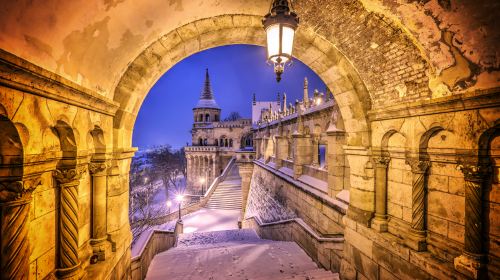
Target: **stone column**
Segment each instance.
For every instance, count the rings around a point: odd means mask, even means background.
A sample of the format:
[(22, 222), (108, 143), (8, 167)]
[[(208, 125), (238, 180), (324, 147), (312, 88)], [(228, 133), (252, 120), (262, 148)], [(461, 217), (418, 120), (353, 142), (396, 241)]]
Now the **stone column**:
[(237, 159), (236, 163), (238, 167), (240, 178), (241, 176), (242, 199), (242, 203), (241, 220), (243, 220), (245, 216), (246, 206), (247, 204), (253, 170), (253, 164), (252, 159), (256, 153), (252, 152), (238, 152)]
[(311, 164), (316, 167), (319, 166), (319, 150), (318, 152), (319, 146), (319, 136), (313, 136), (312, 139), (312, 147), (311, 151), (312, 155)]
[(387, 213), (387, 170), (390, 158), (384, 157), (374, 157), (373, 159), (375, 166), (375, 218), (372, 220), (371, 227), (375, 229), (380, 232), (385, 232), (388, 230)]
[(286, 137), (282, 136), (276, 136), (276, 168), (278, 169), (282, 167), (283, 165), (283, 160), (286, 160), (288, 156), (288, 142)]
[(191, 169), (190, 156), (188, 155), (186, 155), (186, 185), (188, 186), (190, 184), (190, 180), (191, 176), (190, 175)]
[(344, 142), (345, 144), (345, 132), (340, 130), (335, 129), (331, 131), (327, 131), (327, 159), (328, 181), (328, 185), (329, 187), (328, 192), (329, 196), (334, 197), (341, 191), (348, 188), (349, 184), (348, 183), (350, 178), (345, 178), (345, 157), (343, 147)]
[(78, 279), (82, 277), (81, 265), (78, 252), (78, 238), (79, 234), (78, 221), (78, 213), (79, 209), (78, 200), (78, 187), (80, 179), (85, 170), (80, 166), (75, 168), (64, 168), (55, 170), (53, 175), (57, 182), (60, 189), (59, 206), (60, 204), (59, 223), (59, 254), (56, 272), (57, 277), (61, 279)]
[(454, 265), (456, 269), (474, 279), (482, 279), (486, 273), (485, 269), (487, 261), (484, 248), (484, 243), (482, 235), (483, 231), (483, 220), (482, 189), (485, 178), (488, 178), (489, 170), (488, 166), (479, 166), (471, 164), (466, 164), (458, 166), (464, 174), (465, 184), (465, 227), (464, 246), (462, 255), (454, 259)]
[(262, 139), (260, 137), (256, 137), (254, 140), (254, 141), (256, 148), (256, 159), (260, 159), (262, 156), (261, 149), (261, 145)]
[(19, 181), (0, 181), (0, 250), (0, 279), (29, 279), (29, 259), (30, 255), (29, 242), (29, 222), (31, 195), (37, 186), (41, 184), (41, 176), (35, 176)]
[(91, 162), (89, 165), (89, 170), (92, 177), (92, 195), (93, 193), (92, 202), (92, 236), (90, 243), (93, 249), (93, 253), (98, 255), (98, 261), (105, 261), (106, 251), (107, 244), (104, 244), (107, 238), (107, 171), (111, 166), (111, 162), (107, 161), (102, 161), (100, 162)]
[(302, 175), (303, 171), (303, 165), (311, 163), (311, 153), (310, 136), (298, 134), (293, 134), (294, 142), (294, 161), (293, 159), (294, 167), (294, 178), (297, 179)]
[(417, 251), (426, 251), (426, 238), (425, 217), (426, 213), (425, 209), (426, 189), (426, 174), (430, 165), (429, 161), (421, 160), (417, 158), (407, 158), (406, 163), (410, 165), (413, 174), (412, 185), (412, 219), (410, 236), (404, 242), (411, 248)]

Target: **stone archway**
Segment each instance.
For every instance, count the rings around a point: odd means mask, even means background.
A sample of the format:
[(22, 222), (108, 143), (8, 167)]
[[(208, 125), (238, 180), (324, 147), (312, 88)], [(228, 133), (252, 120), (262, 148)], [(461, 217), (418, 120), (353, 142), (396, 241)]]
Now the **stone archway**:
[[(114, 94), (114, 100), (121, 105), (114, 120), (115, 136), (115, 147), (122, 147), (126, 148), (131, 146), (131, 138), (134, 122), (142, 103), (150, 89), (161, 76), (179, 61), (195, 53), (218, 46), (237, 44), (265, 45), (265, 35), (260, 22), (261, 17), (252, 15), (225, 15), (195, 21), (177, 28), (154, 42), (130, 63), (118, 82)], [(294, 55), (318, 74), (332, 91), (337, 101), (345, 123), (347, 134), (347, 145), (368, 147), (370, 142), (368, 131), (366, 112), (370, 109), (369, 94), (355, 69), (344, 55), (331, 43), (308, 29), (299, 29), (297, 34)]]

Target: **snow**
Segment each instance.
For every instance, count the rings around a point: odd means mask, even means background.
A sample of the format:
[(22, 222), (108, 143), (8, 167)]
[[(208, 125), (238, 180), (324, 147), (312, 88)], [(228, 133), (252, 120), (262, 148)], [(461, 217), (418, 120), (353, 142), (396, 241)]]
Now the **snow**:
[(157, 255), (153, 260), (148, 270), (146, 280), (167, 279), (189, 279), (193, 280), (220, 279), (236, 279), (240, 280), (249, 279), (338, 279), (338, 275), (319, 268), (311, 259), (296, 243), (265, 240), (258, 238), (254, 230), (248, 229), (188, 234), (184, 234), (179, 237), (179, 246)]
[[(184, 233), (203, 232), (236, 229), (238, 228), (238, 222), (240, 211), (234, 210), (223, 210), (202, 208), (201, 210), (183, 216), (182, 218), (184, 225)], [(176, 220), (161, 225), (155, 226), (141, 234), (141, 235), (131, 247), (132, 257), (137, 256), (148, 240), (153, 230), (158, 230), (173, 231), (175, 227)]]

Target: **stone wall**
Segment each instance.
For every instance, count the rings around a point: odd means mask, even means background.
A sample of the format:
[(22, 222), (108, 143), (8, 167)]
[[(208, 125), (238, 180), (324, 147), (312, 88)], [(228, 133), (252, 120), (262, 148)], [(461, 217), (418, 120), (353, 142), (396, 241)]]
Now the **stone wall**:
[[(46, 279), (54, 276), (61, 277), (73, 274), (79, 277), (86, 275), (95, 279), (106, 279), (115, 268), (122, 267), (117, 276), (121, 278), (128, 270), (127, 266), (131, 240), (128, 219), (128, 170), (133, 151), (113, 150), (112, 131), (113, 116), (117, 108), (116, 104), (72, 83), (18, 58), (2, 52), (0, 56), (0, 129), (2, 138), (0, 148), (0, 171), (2, 226), (2, 251), (14, 253), (8, 264), (2, 261), (2, 272), (12, 278)], [(89, 264), (92, 254), (100, 255), (100, 261), (95, 265)], [(21, 189), (9, 187), (14, 183), (25, 185)], [(25, 201), (29, 203), (29, 207), (22, 206)], [(17, 131), (8, 130), (13, 125)], [(65, 250), (65, 256), (57, 250)], [(15, 155), (16, 161), (10, 160)], [(4, 143), (12, 143), (12, 147)]]
[(271, 167), (265, 167), (264, 163), (254, 164), (254, 170), (252, 176), (249, 198), (246, 210), (246, 218), (256, 217), (262, 221), (267, 223), (291, 219), (296, 217), (300, 218), (315, 231), (322, 236), (326, 236), (338, 234), (343, 232), (343, 226), (341, 219), (346, 210), (339, 207), (334, 200), (329, 200), (326, 194), (318, 194), (314, 189), (294, 180), (290, 177), (283, 174), (279, 175), (272, 171)]

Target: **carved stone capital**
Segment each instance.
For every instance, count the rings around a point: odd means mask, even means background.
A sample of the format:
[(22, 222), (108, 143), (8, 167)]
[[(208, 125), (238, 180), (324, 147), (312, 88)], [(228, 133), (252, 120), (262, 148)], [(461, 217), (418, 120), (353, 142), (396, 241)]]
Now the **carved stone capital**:
[(42, 181), (40, 174), (39, 176), (30, 177), (25, 179), (21, 181), (0, 181), (0, 203), (2, 203), (14, 201), (30, 195), (35, 190), (37, 186), (41, 185)]
[(490, 167), (488, 166), (482, 165), (478, 165), (471, 163), (458, 163), (457, 167), (464, 175), (464, 179), (467, 181), (471, 181), (478, 182), (482, 181), (486, 174), (487, 175), (490, 171)]
[(75, 168), (69, 168), (57, 169), (53, 171), (53, 176), (59, 184), (67, 184), (72, 182), (77, 181), (81, 178), (83, 174), (86, 170), (85, 166), (78, 166)]
[(417, 158), (407, 157), (405, 161), (410, 166), (413, 173), (425, 173), (428, 169), (430, 166), (430, 162), (426, 160), (421, 160)]
[(386, 168), (387, 168), (390, 161), (390, 158), (388, 157), (373, 157), (373, 161), (375, 165), (375, 167)]
[(109, 161), (103, 161), (101, 162), (90, 162), (89, 165), (89, 171), (91, 175), (105, 175), (107, 169), (108, 170), (111, 166), (111, 162)]

